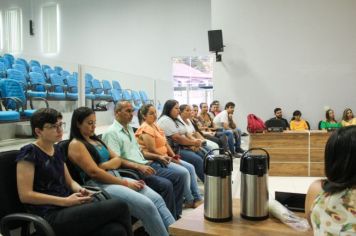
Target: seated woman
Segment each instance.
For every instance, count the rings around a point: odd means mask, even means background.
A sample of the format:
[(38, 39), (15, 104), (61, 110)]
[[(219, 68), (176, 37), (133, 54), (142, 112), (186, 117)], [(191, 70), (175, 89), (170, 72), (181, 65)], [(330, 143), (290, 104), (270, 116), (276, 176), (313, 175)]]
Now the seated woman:
[[(200, 139), (201, 141), (206, 143), (206, 146), (202, 146), (206, 153), (207, 152), (213, 149), (217, 149), (219, 148), (218, 144), (214, 142), (204, 138), (196, 129), (192, 123), (191, 119), (192, 117), (192, 111), (191, 106), (186, 104), (182, 104), (179, 108), (180, 110), (180, 114), (179, 118), (180, 120), (185, 126), (187, 130), (187, 136), (192, 139)], [(220, 153), (217, 151), (215, 151), (215, 155), (216, 154)]]
[(344, 126), (356, 125), (356, 117), (355, 119), (352, 111), (350, 108), (346, 108), (343, 113), (343, 117), (341, 123), (341, 124), (344, 128)]
[(135, 134), (137, 139), (140, 146), (144, 152), (149, 152), (157, 156), (158, 160), (166, 164), (170, 163), (172, 161), (177, 164), (179, 164), (186, 168), (189, 172), (189, 178), (186, 178), (187, 182), (185, 185), (184, 195), (185, 201), (185, 206), (188, 207), (195, 208), (202, 203), (202, 198), (199, 192), (196, 176), (196, 173), (193, 165), (180, 159), (179, 155), (175, 154), (167, 142), (166, 138), (163, 131), (155, 124), (157, 116), (155, 107), (151, 104), (148, 104), (141, 107), (138, 113), (138, 117), (140, 125), (138, 129)]
[(297, 110), (293, 112), (293, 117), (290, 123), (290, 130), (298, 131), (303, 130), (309, 130), (309, 127), (306, 121), (303, 119), (301, 117), (302, 114), (301, 113), (299, 110)]
[(174, 100), (168, 100), (164, 105), (162, 113), (158, 120), (157, 125), (164, 131), (168, 141), (173, 149), (174, 152), (180, 154), (183, 160), (193, 165), (198, 176), (200, 180), (204, 182), (203, 161), (203, 154), (198, 151), (198, 149), (200, 150), (202, 142), (198, 139), (192, 140), (186, 136), (187, 131), (183, 123), (178, 119), (179, 113), (179, 105), (178, 101)]
[(320, 128), (320, 129), (325, 130), (329, 130), (339, 128), (341, 127), (341, 125), (340, 123), (336, 121), (334, 111), (332, 109), (328, 109), (326, 112), (325, 117), (326, 115), (326, 119), (325, 121), (321, 121)]
[[(87, 184), (99, 186), (106, 190), (113, 198), (119, 199), (127, 203), (133, 216), (141, 220), (145, 229), (149, 235), (168, 235), (168, 226), (176, 221), (167, 208), (164, 201), (161, 196), (144, 184), (144, 182), (135, 180), (128, 178), (122, 178), (117, 170), (122, 165), (129, 167), (134, 164), (122, 159), (118, 156), (99, 139), (95, 134), (96, 115), (92, 109), (85, 107), (81, 107), (74, 110), (71, 122), (70, 139), (71, 141), (68, 148), (68, 155), (70, 160), (79, 167), (83, 179)], [(111, 210), (109, 214), (114, 210)]]
[[(29, 212), (40, 216), (47, 220), (52, 227), (57, 235), (101, 235), (103, 236), (132, 235), (130, 215), (127, 204), (121, 201), (114, 199), (92, 203), (92, 193), (82, 187), (71, 178), (65, 163), (63, 154), (59, 147), (54, 144), (62, 139), (64, 123), (62, 121), (62, 114), (53, 109), (49, 108), (37, 110), (32, 116), (30, 121), (33, 135), (36, 137), (36, 141), (21, 148), (20, 152), (16, 159), (17, 163), (17, 185), (20, 201), (25, 204)], [(107, 211), (111, 211), (110, 215)]]
[(350, 126), (339, 129), (330, 136), (325, 148), (325, 174), (328, 179), (314, 182), (310, 187), (308, 191), (305, 205), (306, 215), (307, 219), (311, 222), (313, 229), (315, 235), (356, 235), (356, 229), (356, 166), (356, 126)]

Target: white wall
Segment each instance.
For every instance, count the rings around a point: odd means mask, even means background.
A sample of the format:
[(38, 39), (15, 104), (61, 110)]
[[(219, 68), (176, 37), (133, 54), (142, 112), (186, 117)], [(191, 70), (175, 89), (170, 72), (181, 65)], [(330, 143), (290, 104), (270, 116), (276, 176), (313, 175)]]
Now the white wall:
[[(24, 54), (36, 56), (41, 56), (40, 51), (40, 7), (47, 2), (59, 2), (61, 25), (61, 34), (60, 53), (52, 58), (56, 60), (112, 69), (122, 72), (160, 79), (171, 80), (171, 57), (176, 56), (204, 55), (208, 54), (207, 31), (210, 27), (210, 0), (204, 0), (120, 0), (105, 0), (101, 1), (90, 0), (1, 0), (0, 8), (6, 8), (11, 5), (19, 5), (24, 8)], [(29, 16), (34, 22), (35, 36), (30, 37), (28, 27)]]
[(246, 115), (252, 112), (264, 119), (272, 117), (274, 107), (282, 107), (285, 115), (289, 118), (295, 109), (300, 109), (306, 119), (310, 121), (312, 127), (316, 128), (318, 121), (324, 117), (326, 107), (331, 107), (335, 109), (338, 119), (340, 119), (344, 108), (351, 107), (356, 113), (356, 28), (354, 24), (356, 20), (356, 1), (350, 0), (267, 0), (211, 0), (211, 7), (212, 29), (223, 29), (225, 50), (222, 54), (222, 62), (215, 63), (214, 72), (215, 98), (220, 99), (224, 103), (231, 100), (237, 104), (238, 122), (241, 128), (246, 129)]

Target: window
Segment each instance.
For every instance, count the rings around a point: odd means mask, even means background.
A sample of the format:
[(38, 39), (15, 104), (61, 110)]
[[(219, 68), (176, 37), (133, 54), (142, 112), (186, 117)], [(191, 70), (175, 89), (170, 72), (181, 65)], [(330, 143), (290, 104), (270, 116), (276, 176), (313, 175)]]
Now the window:
[(201, 102), (205, 102), (209, 104), (213, 99), (212, 69), (213, 67), (213, 56), (202, 56), (200, 57), (177, 57), (173, 58), (173, 72), (174, 98), (181, 104), (195, 104), (199, 105)]
[(49, 4), (51, 5), (46, 5), (42, 7), (41, 21), (42, 27), (42, 49), (43, 53), (48, 54), (54, 54), (58, 53), (59, 49), (59, 23), (58, 4)]
[(4, 27), (5, 45), (5, 50), (11, 53), (18, 53), (22, 51), (22, 14), (21, 9), (17, 8), (13, 9), (10, 9), (5, 12)]

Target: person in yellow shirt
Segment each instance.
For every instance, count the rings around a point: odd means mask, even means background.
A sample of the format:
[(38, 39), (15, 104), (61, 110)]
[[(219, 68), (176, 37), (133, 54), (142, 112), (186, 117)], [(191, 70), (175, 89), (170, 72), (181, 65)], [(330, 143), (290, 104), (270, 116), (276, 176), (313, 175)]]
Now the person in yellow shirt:
[(297, 110), (293, 112), (293, 117), (290, 123), (290, 130), (296, 130), (294, 131), (305, 130), (309, 130), (309, 127), (307, 123), (304, 119), (301, 119), (301, 115), (302, 115), (300, 111), (298, 110)]
[(355, 119), (352, 111), (350, 108), (346, 108), (343, 113), (343, 117), (341, 123), (341, 124), (344, 128), (344, 126), (356, 125), (356, 117)]

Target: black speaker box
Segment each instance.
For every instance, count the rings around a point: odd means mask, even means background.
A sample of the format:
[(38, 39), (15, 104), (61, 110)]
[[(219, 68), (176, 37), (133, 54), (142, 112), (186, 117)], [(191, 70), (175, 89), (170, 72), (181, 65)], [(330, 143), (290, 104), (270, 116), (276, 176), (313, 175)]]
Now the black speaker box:
[(31, 19), (29, 22), (29, 32), (32, 37), (34, 34), (33, 26), (33, 22)]
[(222, 30), (211, 30), (209, 31), (208, 31), (209, 49), (209, 51), (214, 52), (222, 52), (223, 50), (223, 43)]

